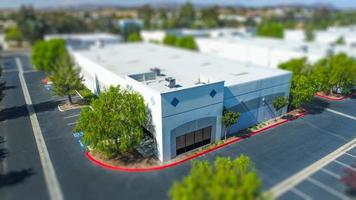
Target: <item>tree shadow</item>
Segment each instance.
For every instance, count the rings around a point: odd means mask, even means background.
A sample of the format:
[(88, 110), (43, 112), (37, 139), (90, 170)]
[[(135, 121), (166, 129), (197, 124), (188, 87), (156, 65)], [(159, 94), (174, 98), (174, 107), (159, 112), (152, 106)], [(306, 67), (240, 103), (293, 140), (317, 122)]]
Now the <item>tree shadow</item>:
[(34, 175), (35, 173), (32, 168), (28, 168), (26, 169), (25, 169), (17, 171), (10, 171), (9, 173), (5, 174), (0, 174), (0, 188), (17, 184), (18, 183), (25, 181), (25, 179), (29, 178), (29, 177)]
[(3, 148), (1, 148), (0, 151), (0, 160), (1, 162), (4, 158), (8, 157), (9, 152), (8, 151), (7, 149)]
[(6, 86), (5, 85), (4, 90), (9, 90), (18, 88), (15, 86)]
[(320, 114), (324, 112), (325, 108), (327, 108), (328, 107), (330, 103), (325, 100), (318, 98), (313, 98), (312, 101), (307, 104), (303, 105), (303, 107), (308, 113), (309, 114)]
[(5, 142), (5, 140), (3, 136), (0, 136), (0, 144)]
[[(0, 111), (0, 122), (5, 120), (9, 120), (18, 118), (26, 116), (28, 116), (27, 106), (25, 105), (21, 105), (23, 106), (15, 106), (1, 110)], [(57, 108), (58, 104), (62, 102), (63, 101), (47, 101), (42, 103), (34, 104), (33, 106), (36, 112), (37, 113), (54, 110), (55, 109)]]

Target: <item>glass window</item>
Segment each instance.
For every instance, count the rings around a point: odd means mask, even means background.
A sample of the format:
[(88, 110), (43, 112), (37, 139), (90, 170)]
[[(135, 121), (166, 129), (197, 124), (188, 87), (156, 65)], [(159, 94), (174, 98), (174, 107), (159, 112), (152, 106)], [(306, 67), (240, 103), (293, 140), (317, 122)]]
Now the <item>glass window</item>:
[(198, 143), (203, 141), (203, 130), (202, 129), (195, 132), (195, 143)]
[(204, 128), (203, 131), (203, 140), (206, 140), (211, 139), (211, 127), (206, 127), (208, 128)]
[(189, 146), (194, 144), (194, 132), (187, 134), (186, 137), (186, 146)]
[(176, 138), (176, 149), (180, 149), (185, 147), (185, 135), (183, 135)]

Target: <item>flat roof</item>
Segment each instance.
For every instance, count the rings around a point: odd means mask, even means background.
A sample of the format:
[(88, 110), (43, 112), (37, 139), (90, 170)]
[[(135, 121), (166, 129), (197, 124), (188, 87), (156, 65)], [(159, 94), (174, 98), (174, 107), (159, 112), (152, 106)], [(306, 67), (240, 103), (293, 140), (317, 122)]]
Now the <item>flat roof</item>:
[[(285, 74), (289, 74), (289, 72), (283, 70), (267, 68), (249, 64), (245, 64), (240, 62), (213, 56), (197, 52), (161, 45), (146, 43), (127, 43), (123, 44), (118, 44), (101, 47), (93, 47), (86, 49), (72, 51), (75, 54), (79, 54), (87, 59), (104, 67), (110, 71), (122, 77), (138, 74), (150, 72), (152, 68), (157, 68), (161, 69), (161, 73), (166, 76), (160, 77), (159, 75), (155, 81), (150, 81), (144, 82), (150, 87), (162, 93), (182, 89), (203, 85), (199, 82), (213, 83), (225, 81), (225, 86), (240, 84), (257, 80), (268, 78)], [(180, 87), (170, 88), (166, 86), (167, 82), (163, 80), (168, 77), (172, 77)]]
[[(335, 52), (339, 52), (343, 51), (347, 53), (352, 50), (347, 46), (337, 45), (338, 46), (333, 46), (329, 44), (314, 42), (305, 42), (285, 40), (281, 39), (277, 39), (261, 37), (245, 37), (236, 36), (232, 37), (210, 38), (201, 38), (197, 39), (198, 44), (199, 41), (211, 43), (211, 44), (218, 43), (233, 45), (238, 45), (252, 47), (253, 46), (271, 50), (269, 51), (286, 51), (298, 53), (305, 54), (305, 56), (311, 55), (322, 56), (327, 56), (328, 51), (332, 50)], [(307, 51), (304, 50), (307, 48)]]
[(114, 40), (121, 39), (121, 36), (107, 33), (76, 33), (74, 34), (51, 34), (45, 35), (45, 39), (61, 38), (62, 39), (72, 39), (85, 41), (86, 40), (105, 40), (112, 39)]

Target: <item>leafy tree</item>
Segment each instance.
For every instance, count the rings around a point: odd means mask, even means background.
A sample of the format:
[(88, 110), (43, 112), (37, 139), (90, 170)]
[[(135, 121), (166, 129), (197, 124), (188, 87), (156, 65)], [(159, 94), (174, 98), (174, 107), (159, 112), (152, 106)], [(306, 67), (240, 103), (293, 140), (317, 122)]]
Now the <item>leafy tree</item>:
[(1, 80), (2, 74), (2, 68), (0, 65), (0, 102), (1, 102), (4, 96), (5, 96), (3, 92), (5, 88), (5, 82)]
[(154, 10), (152, 10), (152, 8), (147, 4), (143, 6), (144, 7), (139, 8), (139, 15), (141, 19), (142, 17), (143, 21), (143, 25), (145, 29), (150, 29), (152, 25), (151, 22), (151, 20), (154, 14)]
[(130, 42), (138, 42), (142, 41), (142, 37), (141, 37), (140, 33), (136, 32), (133, 33), (128, 36), (128, 37), (127, 41)]
[(344, 36), (343, 38), (342, 36), (338, 38), (334, 43), (334, 44), (339, 45), (345, 45), (345, 41)]
[(198, 48), (198, 47), (195, 41), (194, 37), (190, 36), (183, 36), (185, 37), (181, 37), (176, 40), (176, 46), (187, 49), (192, 50), (197, 50)]
[(48, 27), (44, 20), (38, 16), (32, 6), (21, 6), (17, 14), (16, 18), (16, 22), (21, 33), (25, 40), (33, 44), (37, 41), (42, 39)]
[(269, 21), (265, 21), (258, 25), (257, 30), (257, 35), (265, 37), (279, 38), (283, 38), (284, 36), (284, 28), (282, 24), (274, 22)]
[(315, 86), (311, 80), (306, 76), (308, 75), (299, 74), (301, 75), (293, 75), (292, 80), (290, 92), (290, 98), (289, 102), (290, 102), (289, 108), (298, 108), (303, 104), (309, 102), (317, 91)]
[(279, 64), (278, 68), (290, 71), (294, 74), (296, 75), (308, 72), (311, 68), (311, 66), (308, 62), (306, 57), (301, 57), (303, 58), (295, 58), (280, 64)]
[(315, 40), (315, 35), (314, 31), (310, 28), (306, 28), (304, 31), (305, 39), (305, 41), (310, 42)]
[(238, 112), (231, 111), (224, 109), (222, 119), (222, 124), (225, 130), (224, 133), (225, 140), (226, 140), (227, 134), (228, 129), (233, 125), (236, 124), (240, 116), (240, 113)]
[(173, 46), (175, 45), (177, 41), (177, 37), (174, 35), (168, 34), (164, 37), (163, 41), (163, 45), (164, 44), (168, 45)]
[(76, 90), (80, 90), (83, 89), (83, 83), (82, 85), (83, 78), (80, 74), (80, 70), (75, 68), (70, 65), (63, 65), (65, 66), (60, 66), (55, 72), (53, 76), (52, 75), (53, 87), (53, 91), (56, 95), (61, 96), (67, 95), (70, 104), (74, 103), (73, 102), (72, 99), (72, 95), (76, 94)]
[(356, 82), (356, 62), (354, 58), (348, 56), (344, 53), (340, 53), (335, 55), (331, 55), (318, 61), (315, 65), (312, 75), (316, 81), (316, 85), (318, 86), (318, 89), (328, 94), (334, 94), (335, 91), (339, 91), (345, 95), (352, 93), (352, 88)]
[(23, 41), (23, 37), (20, 31), (19, 30), (16, 26), (14, 26), (5, 31), (5, 40), (8, 41), (16, 41), (18, 44)]
[(143, 126), (145, 125), (148, 118), (148, 109), (143, 98), (140, 94), (129, 89), (121, 89), (119, 86), (115, 87), (111, 86), (107, 91), (100, 93), (98, 98), (93, 101), (91, 105), (93, 109), (88, 108), (84, 108), (81, 112), (76, 129), (84, 131), (83, 141), (94, 149), (105, 154), (108, 157), (132, 151), (136, 146), (142, 142), (143, 136)]
[(279, 96), (277, 97), (273, 100), (272, 104), (276, 111), (278, 112), (284, 107), (288, 105), (288, 103), (289, 103), (287, 98), (283, 96)]
[(207, 199), (212, 200), (260, 200), (265, 198), (262, 194), (262, 182), (256, 173), (254, 165), (249, 157), (242, 155), (233, 160), (227, 157), (218, 157), (212, 166), (207, 160), (202, 160), (192, 161), (192, 167), (189, 174), (180, 182), (176, 181), (171, 188), (169, 194), (172, 200), (203, 200)]
[(188, 2), (181, 6), (181, 7), (179, 11), (178, 23), (179, 27), (192, 27), (195, 20), (195, 11), (193, 6), (192, 3)]
[(205, 28), (213, 28), (218, 26), (219, 24), (219, 8), (217, 6), (213, 6), (205, 9), (202, 9), (201, 13), (201, 17), (204, 23)]
[(67, 51), (64, 40), (60, 39), (52, 39), (54, 40), (36, 42), (33, 48), (32, 53), (32, 62), (36, 69), (39, 70), (43, 71), (50, 74), (54, 72), (59, 65), (60, 63), (67, 62), (66, 64), (70, 65), (70, 57), (68, 52)]

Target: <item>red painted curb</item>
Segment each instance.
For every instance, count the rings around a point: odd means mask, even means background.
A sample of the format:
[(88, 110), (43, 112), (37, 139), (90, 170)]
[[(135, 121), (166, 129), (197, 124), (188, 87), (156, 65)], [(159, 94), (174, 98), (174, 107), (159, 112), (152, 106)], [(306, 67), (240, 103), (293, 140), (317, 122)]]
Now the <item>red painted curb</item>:
[(88, 159), (95, 164), (108, 169), (113, 170), (125, 172), (145, 172), (161, 170), (178, 165), (185, 162), (195, 158), (221, 148), (228, 145), (232, 144), (252, 136), (259, 134), (264, 131), (285, 123), (294, 119), (296, 119), (305, 115), (306, 115), (306, 111), (296, 116), (292, 119), (286, 119), (277, 123), (271, 125), (257, 131), (251, 133), (245, 136), (236, 138), (227, 142), (216, 146), (209, 149), (200, 151), (195, 154), (178, 161), (158, 166), (149, 167), (143, 168), (131, 168), (116, 166), (111, 165), (103, 162), (96, 159), (87, 151), (85, 154)]
[(338, 101), (343, 100), (349, 97), (345, 96), (341, 97), (331, 97), (323, 95), (317, 93), (316, 95), (315, 93), (315, 96), (325, 99), (333, 101)]

